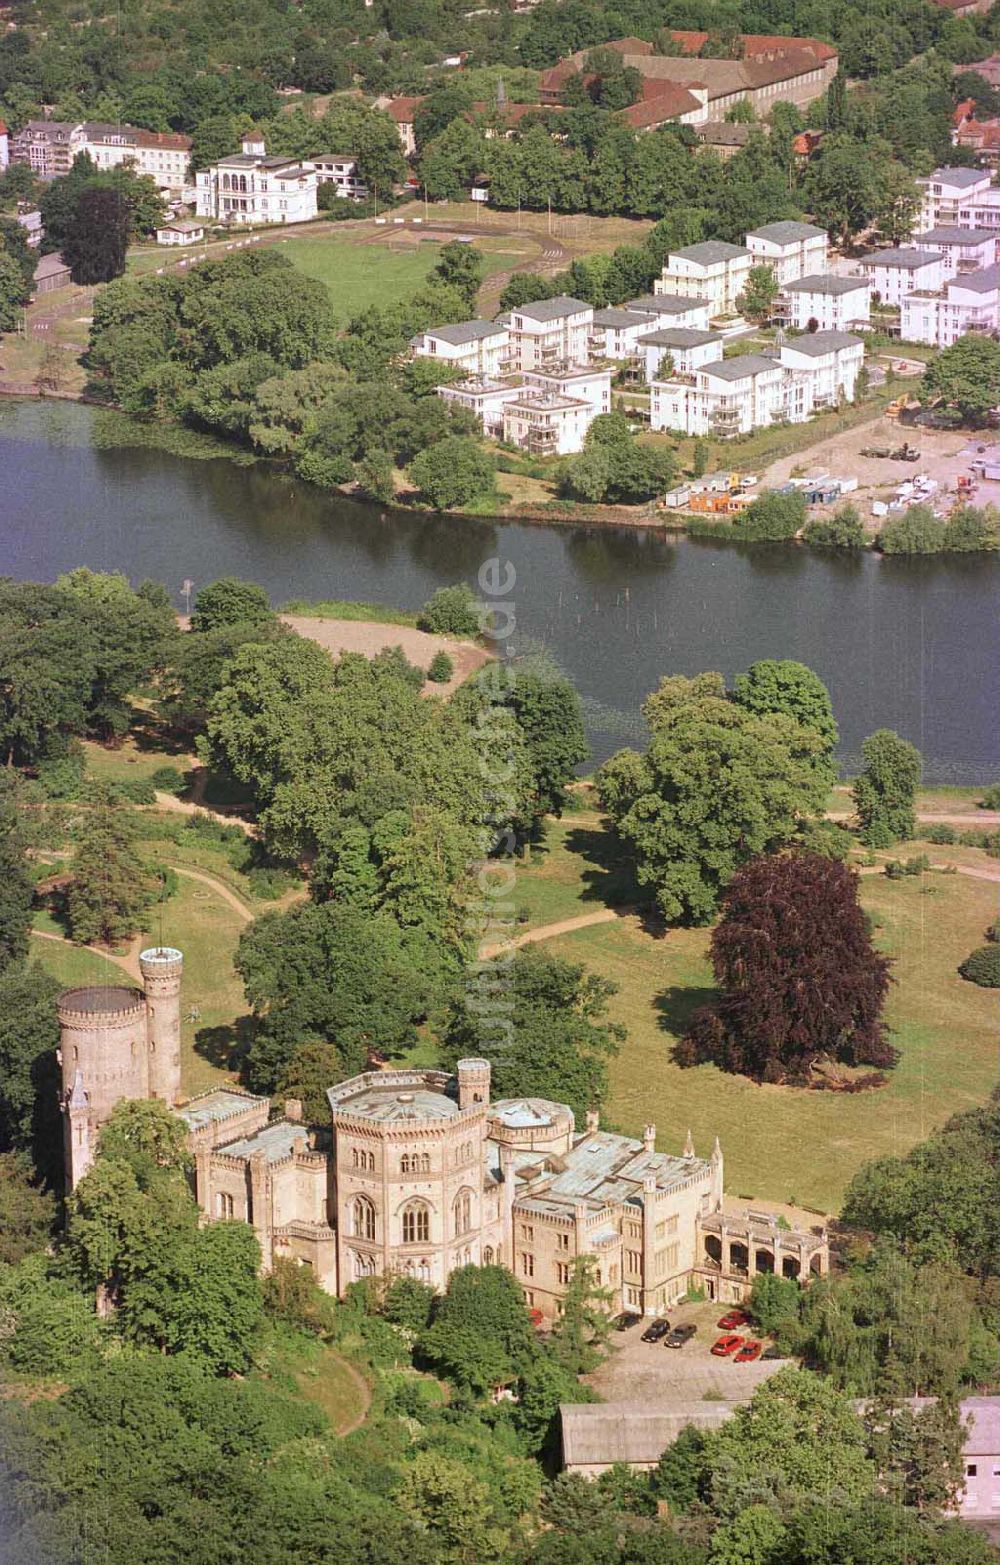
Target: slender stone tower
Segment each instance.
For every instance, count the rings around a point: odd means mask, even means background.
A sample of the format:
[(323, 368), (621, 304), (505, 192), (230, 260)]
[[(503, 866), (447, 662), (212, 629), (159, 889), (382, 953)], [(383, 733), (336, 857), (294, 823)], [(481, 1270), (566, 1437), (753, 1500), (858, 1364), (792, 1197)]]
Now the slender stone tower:
[(489, 1061), (479, 1058), (466, 1058), (458, 1061), (456, 1069), (459, 1091), (459, 1108), (463, 1109), (488, 1104), (490, 1100), (490, 1089), (491, 1067)]
[(139, 962), (144, 981), (147, 1017), (149, 1095), (171, 1105), (178, 1100), (181, 1092), (180, 1039), (180, 995), (183, 960), (182, 952), (176, 948), (162, 946), (147, 949), (140, 953)]

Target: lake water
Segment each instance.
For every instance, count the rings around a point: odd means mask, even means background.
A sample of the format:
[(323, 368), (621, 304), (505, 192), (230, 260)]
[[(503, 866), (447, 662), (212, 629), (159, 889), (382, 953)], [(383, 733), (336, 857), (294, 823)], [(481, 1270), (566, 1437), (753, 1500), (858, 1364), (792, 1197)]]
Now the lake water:
[(186, 577), (199, 586), (225, 573), (263, 583), (275, 604), (292, 597), (363, 599), (414, 610), (440, 585), (475, 577), (481, 561), (495, 555), (514, 563), (520, 646), (544, 644), (574, 680), (584, 699), (595, 760), (644, 735), (638, 706), (663, 673), (718, 669), (730, 677), (759, 657), (796, 658), (816, 669), (831, 691), (842, 734), (841, 757), (850, 765), (864, 736), (879, 726), (893, 727), (921, 749), (930, 781), (971, 783), (1000, 779), (1000, 727), (997, 698), (1000, 663), (1000, 559), (982, 556), (905, 560), (825, 555), (794, 546), (732, 546), (627, 529), (531, 526), (406, 515), (327, 496), (261, 466), (241, 467), (226, 459), (190, 460), (147, 448), (94, 445), (104, 414), (75, 404), (0, 401), (0, 574), (45, 581), (78, 564), (163, 580), (181, 606), (180, 585)]

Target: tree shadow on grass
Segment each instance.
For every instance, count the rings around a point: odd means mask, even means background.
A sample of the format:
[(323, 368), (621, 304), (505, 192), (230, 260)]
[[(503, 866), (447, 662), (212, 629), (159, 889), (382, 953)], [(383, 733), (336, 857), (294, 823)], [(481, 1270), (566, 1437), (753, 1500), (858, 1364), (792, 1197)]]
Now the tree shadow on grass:
[(249, 1014), (236, 1018), (236, 1022), (201, 1028), (195, 1033), (194, 1052), (216, 1068), (238, 1072), (241, 1068), (252, 1041), (254, 1018)]
[[(693, 1014), (701, 1007), (712, 1004), (719, 997), (719, 990), (711, 986), (683, 985), (678, 984), (669, 987), (654, 997), (654, 1008), (657, 1013), (659, 1028), (672, 1035), (678, 1044), (688, 1030)], [(684, 1063), (676, 1060), (676, 1045), (671, 1051), (676, 1063)]]
[(649, 893), (639, 887), (635, 875), (634, 862), (628, 850), (611, 828), (603, 828), (595, 822), (594, 827), (576, 826), (570, 829), (565, 840), (567, 850), (581, 858), (585, 866), (580, 877), (584, 884), (583, 900), (600, 902), (609, 907), (649, 905)]

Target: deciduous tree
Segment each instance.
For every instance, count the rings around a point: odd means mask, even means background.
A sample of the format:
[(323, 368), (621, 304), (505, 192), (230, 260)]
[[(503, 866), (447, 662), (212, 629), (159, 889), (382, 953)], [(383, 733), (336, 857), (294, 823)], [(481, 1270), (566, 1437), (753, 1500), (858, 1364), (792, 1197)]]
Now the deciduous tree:
[(853, 797), (859, 821), (862, 840), (875, 849), (887, 847), (897, 841), (912, 838), (916, 832), (915, 798), (922, 771), (922, 759), (915, 747), (890, 730), (880, 729), (862, 743), (863, 770), (853, 785)]

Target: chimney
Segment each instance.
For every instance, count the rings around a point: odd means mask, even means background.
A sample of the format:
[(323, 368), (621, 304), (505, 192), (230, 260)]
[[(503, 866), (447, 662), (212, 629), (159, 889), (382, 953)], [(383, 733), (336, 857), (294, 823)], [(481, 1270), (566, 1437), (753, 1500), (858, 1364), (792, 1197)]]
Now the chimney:
[(586, 1113), (586, 1128), (587, 1132), (594, 1132), (599, 1129), (600, 1119), (600, 1115), (598, 1109), (589, 1109)]
[(692, 1132), (689, 1127), (682, 1155), (686, 1158), (694, 1158), (696, 1155)]
[(647, 1153), (651, 1153), (655, 1151), (656, 1134), (656, 1126), (652, 1122), (645, 1125), (643, 1132), (643, 1143), (644, 1149)]

